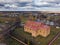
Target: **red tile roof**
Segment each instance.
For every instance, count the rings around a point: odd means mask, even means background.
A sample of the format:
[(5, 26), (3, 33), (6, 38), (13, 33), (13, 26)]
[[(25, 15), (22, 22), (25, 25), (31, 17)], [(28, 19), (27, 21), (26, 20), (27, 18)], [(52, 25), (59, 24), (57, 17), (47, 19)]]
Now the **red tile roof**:
[(25, 23), (25, 26), (31, 29), (32, 30), (36, 30), (34, 31), (41, 30), (46, 30), (50, 29), (50, 27), (40, 22), (28, 21)]

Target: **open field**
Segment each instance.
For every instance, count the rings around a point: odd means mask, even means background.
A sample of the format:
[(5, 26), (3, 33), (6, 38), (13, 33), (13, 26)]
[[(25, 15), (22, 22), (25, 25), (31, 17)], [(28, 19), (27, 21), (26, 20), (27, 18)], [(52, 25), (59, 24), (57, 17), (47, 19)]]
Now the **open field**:
[(60, 35), (57, 40), (54, 41), (52, 45), (60, 45)]
[[(14, 32), (11, 34), (18, 38), (22, 40), (22, 41), (27, 43), (29, 45), (48, 45), (48, 43), (52, 40), (55, 35), (56, 37), (56, 35), (60, 30), (60, 28), (58, 29), (53, 26), (51, 26), (51, 32), (49, 36), (45, 37), (40, 36), (36, 37), (32, 37), (30, 33), (24, 32), (24, 28), (16, 28)], [(9, 45), (23, 45), (10, 37), (7, 37), (6, 40), (8, 44)], [(11, 21), (12, 19), (15, 20), (15, 18), (0, 18), (0, 23), (4, 23), (6, 21)], [(58, 39), (54, 41), (52, 45), (59, 45), (60, 43), (60, 37), (58, 37)], [(23, 16), (19, 18), (21, 18), (21, 23), (24, 23), (29, 19)], [(56, 16), (49, 18), (54, 21), (54, 19), (59, 19), (60, 17), (60, 16)], [(30, 44), (31, 43), (33, 44)]]
[[(55, 27), (51, 27), (51, 32), (49, 36), (45, 38), (41, 36), (39, 36), (35, 38), (31, 36), (32, 35), (26, 32), (24, 32), (23, 28), (18, 28), (14, 30), (16, 31), (13, 32), (15, 36), (20, 37), (26, 38), (27, 40), (31, 41), (32, 40), (40, 45), (48, 45), (49, 41), (51, 41), (54, 36), (60, 31), (60, 29), (56, 29)], [(57, 42), (58, 42), (58, 40), (56, 41)], [(60, 38), (60, 37), (59, 36), (59, 38)], [(56, 44), (57, 44), (58, 43), (56, 43)], [(60, 41), (60, 40), (59, 40), (59, 41)]]
[(6, 40), (7, 44), (10, 45), (20, 45), (22, 44), (18, 42), (10, 37), (7, 37)]
[[(49, 36), (45, 38), (41, 36), (35, 37), (37, 38), (32, 37), (30, 33), (24, 32), (24, 29), (22, 28), (17, 28), (14, 32), (15, 37), (17, 34), (17, 37), (21, 37), (20, 36), (24, 38), (25, 39), (29, 40), (29, 41), (33, 40), (33, 42), (37, 42), (38, 45), (48, 45), (48, 44), (52, 39), (60, 30), (60, 28), (58, 29), (53, 26), (51, 26), (51, 32)], [(58, 43), (60, 40), (57, 39), (52, 45), (55, 45), (54, 43), (56, 42), (56, 45), (58, 44), (60, 43)], [(23, 17), (22, 22), (24, 22), (28, 19), (24, 18)], [(54, 15), (54, 19), (55, 17), (56, 19), (60, 17), (60, 16), (56, 16), (56, 18)], [(52, 19), (51, 17), (50, 19)], [(60, 37), (59, 36), (59, 38), (60, 38)], [(27, 42), (28, 42), (28, 41), (27, 40)]]

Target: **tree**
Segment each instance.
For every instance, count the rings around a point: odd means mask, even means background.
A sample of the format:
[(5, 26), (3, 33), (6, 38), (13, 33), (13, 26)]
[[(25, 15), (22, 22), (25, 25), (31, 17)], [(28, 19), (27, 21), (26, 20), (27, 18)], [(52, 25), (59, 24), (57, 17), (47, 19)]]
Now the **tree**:
[(19, 17), (16, 17), (16, 22), (15, 22), (17, 27), (21, 27), (21, 21)]

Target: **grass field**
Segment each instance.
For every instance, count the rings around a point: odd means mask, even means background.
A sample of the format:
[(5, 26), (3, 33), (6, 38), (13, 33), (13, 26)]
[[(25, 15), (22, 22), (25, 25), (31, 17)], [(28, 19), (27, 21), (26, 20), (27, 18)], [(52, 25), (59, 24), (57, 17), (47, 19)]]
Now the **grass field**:
[(10, 45), (20, 45), (22, 44), (18, 42), (10, 37), (7, 37), (6, 40), (7, 44)]
[[(51, 27), (51, 32), (49, 36), (45, 38), (41, 36), (39, 36), (35, 38), (31, 36), (32, 35), (26, 32), (24, 32), (23, 28), (19, 28), (15, 29), (14, 34), (16, 36), (20, 37), (21, 36), (27, 39), (28, 40), (33, 40), (35, 43), (35, 41), (40, 45), (48, 45), (49, 41), (51, 41), (54, 36), (60, 31), (60, 29), (56, 29), (55, 27)], [(57, 40), (55, 41), (57, 42), (60, 41), (60, 40)], [(60, 37), (59, 36), (59, 38), (60, 38)], [(57, 43), (56, 43), (56, 44), (57, 44)]]
[[(24, 38), (25, 40), (25, 38), (30, 41), (32, 40), (32, 41), (36, 43), (36, 44), (33, 45), (39, 44), (37, 45), (48, 45), (48, 44), (52, 39), (60, 30), (60, 28), (58, 29), (54, 28), (56, 27), (51, 26), (51, 31), (50, 35), (45, 38), (41, 36), (35, 37), (37, 38), (32, 37), (30, 33), (24, 32), (24, 29), (22, 28), (16, 28), (14, 32), (13, 33), (14, 36), (21, 38), (22, 36), (22, 40)], [(23, 45), (21, 44), (15, 40), (9, 37), (7, 37), (7, 40), (6, 38), (8, 45)], [(56, 39), (52, 45), (59, 45), (60, 43), (60, 36), (57, 40)], [(25, 18), (21, 20), (23, 21), (21, 22), (24, 22), (28, 19)], [(5, 22), (4, 21), (3, 22), (0, 18), (1, 23)], [(28, 42), (28, 41), (27, 40), (27, 42)]]
[(52, 45), (60, 45), (60, 35), (57, 40), (54, 41)]

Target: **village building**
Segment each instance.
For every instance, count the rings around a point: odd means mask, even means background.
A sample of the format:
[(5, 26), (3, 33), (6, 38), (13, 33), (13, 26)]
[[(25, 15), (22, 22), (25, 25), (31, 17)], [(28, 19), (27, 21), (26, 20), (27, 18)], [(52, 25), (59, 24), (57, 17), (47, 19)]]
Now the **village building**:
[(50, 26), (44, 24), (40, 22), (32, 21), (27, 21), (24, 26), (24, 31), (32, 34), (33, 37), (38, 37), (36, 36), (40, 35), (44, 37), (47, 37), (50, 33)]

